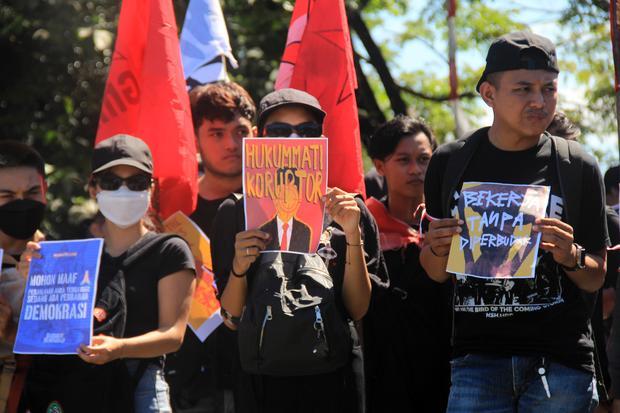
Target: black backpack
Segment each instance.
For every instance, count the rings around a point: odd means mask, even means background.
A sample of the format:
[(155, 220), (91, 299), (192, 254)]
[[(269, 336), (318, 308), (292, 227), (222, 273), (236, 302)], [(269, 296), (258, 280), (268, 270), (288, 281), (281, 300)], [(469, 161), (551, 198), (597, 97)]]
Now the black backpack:
[(248, 294), (245, 308), (238, 327), (239, 352), (242, 366), (248, 373), (281, 376), (296, 376), (317, 374), (333, 371), (347, 363), (350, 359), (352, 344), (348, 325), (338, 306), (333, 281), (321, 257), (316, 254), (300, 254), (273, 252), (262, 253), (259, 260), (248, 275)]
[[(124, 360), (115, 360), (104, 365), (98, 366), (86, 363), (74, 355), (69, 356), (35, 356), (29, 372), (25, 392), (28, 407), (33, 413), (46, 412), (53, 402), (66, 413), (87, 411), (94, 412), (133, 412), (133, 400), (135, 388), (149, 364), (160, 359), (140, 359), (136, 371), (130, 374)], [(106, 313), (106, 318), (100, 322), (94, 319), (93, 335), (103, 334), (122, 338), (125, 331), (127, 312), (125, 289), (125, 274), (131, 266), (153, 248), (176, 235), (148, 233), (127, 250), (125, 259), (118, 268), (99, 275), (95, 308), (102, 308)]]

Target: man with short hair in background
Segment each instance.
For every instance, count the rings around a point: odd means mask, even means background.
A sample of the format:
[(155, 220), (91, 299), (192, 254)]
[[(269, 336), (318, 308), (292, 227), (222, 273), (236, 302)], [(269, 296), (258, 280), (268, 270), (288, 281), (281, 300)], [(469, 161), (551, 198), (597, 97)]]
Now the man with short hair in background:
[[(20, 255), (24, 252), (29, 241), (41, 241), (44, 235), (38, 231), (43, 220), (46, 206), (46, 196), (47, 186), (45, 178), (45, 164), (39, 153), (29, 146), (17, 141), (0, 141), (0, 247), (3, 251), (0, 285), (0, 411), (7, 409), (7, 402), (14, 406), (18, 403), (21, 390), (19, 386), (11, 388), (12, 383), (19, 383), (21, 380), (14, 380), (14, 372), (16, 360), (12, 350), (20, 314), (26, 280), (17, 271)], [(26, 374), (18, 362), (16, 375)]]

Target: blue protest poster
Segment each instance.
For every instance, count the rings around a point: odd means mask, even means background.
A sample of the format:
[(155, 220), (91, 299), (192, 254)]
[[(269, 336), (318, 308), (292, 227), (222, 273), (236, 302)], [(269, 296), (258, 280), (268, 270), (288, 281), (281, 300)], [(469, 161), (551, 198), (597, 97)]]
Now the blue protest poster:
[(0, 249), (0, 273), (2, 269), (3, 257), (3, 249)]
[(14, 349), (14, 353), (31, 354), (76, 354), (80, 344), (90, 344), (93, 325), (93, 310), (103, 243), (102, 239), (40, 242), (42, 259), (32, 259), (26, 286)]

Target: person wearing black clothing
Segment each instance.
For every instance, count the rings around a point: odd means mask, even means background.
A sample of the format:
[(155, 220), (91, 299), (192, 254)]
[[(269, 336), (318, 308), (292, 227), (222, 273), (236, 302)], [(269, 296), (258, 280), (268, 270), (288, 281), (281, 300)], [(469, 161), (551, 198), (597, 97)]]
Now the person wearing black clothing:
[[(332, 281), (338, 318), (358, 320), (365, 314), (370, 296), (369, 272), (377, 273), (382, 260), (378, 257), (376, 232), (372, 231), (374, 221), (360, 200), (334, 187), (326, 195), (326, 210), (334, 220), (324, 234), (324, 244), (329, 238), (331, 246), (337, 255), (326, 264)], [(261, 254), (270, 240), (267, 234), (258, 230), (245, 230), (243, 216), (243, 200), (229, 200), (223, 204), (216, 218), (216, 234), (213, 247), (214, 267), (226, 325), (235, 330), (247, 299), (254, 292), (252, 285), (258, 267), (265, 256)], [(300, 370), (296, 376), (252, 374), (252, 384), (256, 397), (258, 410), (262, 412), (330, 412), (353, 411), (357, 410), (357, 403), (349, 399), (352, 378), (350, 372), (350, 363), (331, 366), (331, 370), (315, 375)], [(316, 99), (304, 92), (291, 89), (282, 89), (266, 96), (261, 102), (258, 124), (261, 135), (271, 136), (270, 129), (271, 124), (278, 126), (277, 136), (282, 137), (284, 126), (288, 128), (290, 136), (298, 136), (299, 126), (303, 125), (306, 132), (312, 130), (312, 136), (321, 136), (320, 125), (325, 115)], [(346, 342), (334, 342), (333, 336), (329, 345), (332, 349), (342, 345)], [(297, 256), (301, 254), (282, 253)], [(367, 251), (373, 251), (371, 256)]]
[[(1, 266), (0, 292), (0, 411), (14, 409), (19, 401), (23, 380), (19, 379), (25, 374), (22, 364), (27, 357), (13, 354), (13, 346), (22, 304), (26, 279), (20, 275), (17, 269), (20, 255), (24, 252), (29, 241), (38, 241), (44, 238), (42, 233), (38, 230), (43, 219), (46, 207), (46, 196), (45, 163), (39, 153), (31, 147), (21, 142), (9, 140), (0, 141), (0, 247), (3, 251)], [(17, 363), (17, 370), (14, 374), (9, 368)]]
[(436, 144), (432, 133), (425, 123), (405, 116), (398, 116), (378, 128), (369, 141), (369, 151), (378, 172), (388, 183), (388, 195), (380, 200), (371, 197), (365, 202), (379, 225), (381, 246), (386, 263), (390, 282), (386, 289), (375, 284), (369, 310), (364, 320), (364, 343), (367, 378), (368, 407), (370, 412), (401, 411), (432, 413), (445, 412), (450, 382), (449, 372), (451, 317), (450, 285), (437, 283), (429, 279), (419, 261), (421, 238), (419, 233), (420, 215), (414, 214), (423, 202), (425, 172)]
[[(241, 144), (243, 138), (255, 136), (257, 130), (253, 125), (256, 114), (256, 107), (248, 92), (235, 82), (216, 82), (194, 87), (190, 92), (190, 101), (197, 144), (201, 157), (202, 175), (198, 181), (199, 193), (196, 210), (189, 217), (213, 240), (213, 224), (218, 208), (231, 194), (241, 192), (242, 182)], [(202, 343), (190, 329), (186, 330), (185, 340), (180, 350), (169, 357), (166, 363), (166, 378), (171, 388), (171, 399), (176, 410), (180, 412), (200, 406), (210, 405), (215, 412), (225, 411), (252, 412), (252, 398), (244, 388), (236, 352), (236, 334), (221, 325)]]
[[(185, 331), (195, 283), (195, 265), (188, 244), (178, 236), (155, 234), (146, 228), (145, 216), (150, 205), (153, 164), (149, 148), (141, 139), (121, 134), (106, 139), (95, 146), (89, 192), (97, 201), (100, 211), (105, 219), (101, 227), (104, 239), (104, 252), (101, 260), (94, 311), (94, 334), (89, 345), (80, 346), (77, 356), (35, 356), (30, 370), (25, 392), (28, 408), (35, 413), (54, 408), (70, 413), (83, 411), (96, 412), (171, 412), (167, 385), (163, 377), (163, 355), (177, 350), (181, 345)], [(26, 278), (30, 260), (38, 255), (39, 245), (31, 241), (20, 262), (20, 270)]]
[[(552, 412), (588, 412), (597, 401), (593, 375), (594, 369), (590, 320), (592, 296), (604, 283), (607, 237), (602, 179), (595, 160), (570, 141), (571, 155), (581, 163), (582, 182), (579, 215), (571, 218), (572, 225), (568, 225), (567, 210), (576, 211), (576, 205), (566, 205), (566, 194), (561, 190), (555, 142), (545, 131), (551, 121), (556, 108), (558, 67), (553, 42), (527, 31), (501, 36), (489, 48), (486, 67), (477, 88), (486, 104), (492, 108), (494, 114), (492, 126), (477, 131), (465, 140), (447, 144), (437, 149), (428, 167), (425, 185), (425, 198), (428, 214), (435, 218), (429, 226), (420, 260), (430, 277), (438, 282), (454, 281), (454, 316), (452, 382), (447, 412), (539, 411)], [(452, 278), (446, 268), (452, 237), (460, 232), (463, 221), (449, 217), (463, 182), (486, 182), (550, 186), (551, 193), (546, 218), (538, 219), (531, 230), (541, 233), (540, 251), (533, 279), (481, 279), (459, 275)], [(473, 142), (478, 143), (463, 171), (455, 193), (442, 186), (455, 176), (446, 176), (447, 166)]]

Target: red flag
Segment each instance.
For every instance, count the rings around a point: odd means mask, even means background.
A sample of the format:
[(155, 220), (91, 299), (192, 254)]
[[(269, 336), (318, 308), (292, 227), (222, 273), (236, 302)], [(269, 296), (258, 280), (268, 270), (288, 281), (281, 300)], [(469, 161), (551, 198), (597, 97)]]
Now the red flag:
[(289, 29), (287, 41), (276, 83), (276, 89), (288, 87), (303, 90), (315, 96), (327, 114), (324, 124), (324, 134), (329, 138), (329, 187), (336, 186), (348, 191), (365, 195), (358, 114), (355, 93), (357, 86), (350, 36), (343, 0), (297, 0)]
[(194, 209), (197, 197), (197, 167), (195, 141), (190, 108), (181, 62), (177, 28), (171, 0), (124, 0), (121, 8), (115, 49), (105, 90), (96, 141), (97, 143), (118, 133), (126, 133), (140, 138), (148, 144), (154, 157), (154, 175), (159, 185), (159, 212), (164, 219), (179, 209), (189, 215)]

